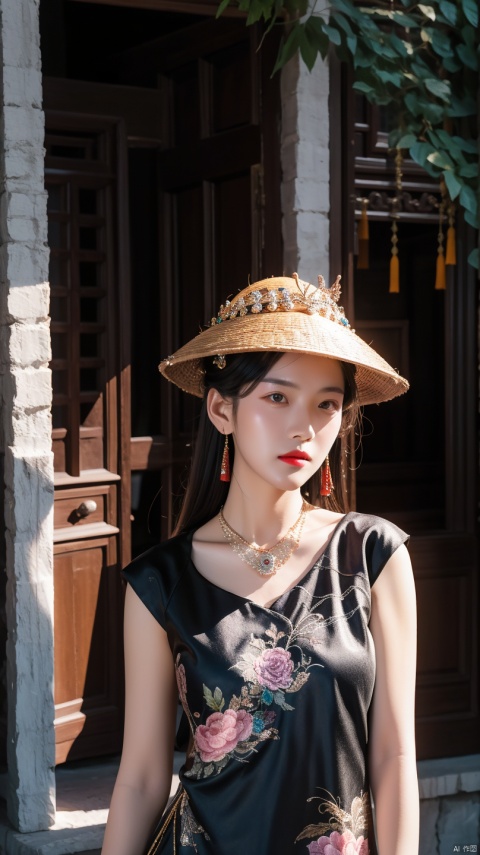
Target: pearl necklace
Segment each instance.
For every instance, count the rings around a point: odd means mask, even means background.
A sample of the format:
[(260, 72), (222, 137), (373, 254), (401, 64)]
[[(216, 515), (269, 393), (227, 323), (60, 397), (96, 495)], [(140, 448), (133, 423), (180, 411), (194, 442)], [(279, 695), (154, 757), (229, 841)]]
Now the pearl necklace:
[(273, 575), (291, 556), (298, 546), (308, 510), (311, 506), (303, 499), (300, 515), (281, 540), (269, 549), (263, 549), (249, 542), (229, 526), (223, 515), (223, 506), (220, 510), (218, 517), (225, 539), (240, 559), (254, 568), (260, 575), (265, 576)]

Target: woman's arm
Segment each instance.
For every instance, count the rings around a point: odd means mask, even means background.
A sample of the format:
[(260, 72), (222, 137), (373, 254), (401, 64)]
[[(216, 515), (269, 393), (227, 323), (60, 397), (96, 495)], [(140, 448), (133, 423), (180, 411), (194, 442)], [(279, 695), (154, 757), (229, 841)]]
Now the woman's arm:
[(376, 648), (376, 679), (370, 719), (369, 755), (370, 780), (375, 807), (377, 836), (379, 855), (414, 855), (418, 852), (419, 834), (419, 804), (415, 748), (414, 719), (414, 704), (416, 661), (416, 600), (412, 569), (407, 549), (402, 545), (390, 558), (372, 588), (372, 610), (370, 626)]
[(125, 651), (126, 699), (124, 739), (121, 762), (112, 798), (102, 851), (102, 855), (140, 855), (168, 799), (171, 784), (176, 713), (178, 699), (172, 655), (165, 632), (128, 584), (126, 595), (124, 629)]

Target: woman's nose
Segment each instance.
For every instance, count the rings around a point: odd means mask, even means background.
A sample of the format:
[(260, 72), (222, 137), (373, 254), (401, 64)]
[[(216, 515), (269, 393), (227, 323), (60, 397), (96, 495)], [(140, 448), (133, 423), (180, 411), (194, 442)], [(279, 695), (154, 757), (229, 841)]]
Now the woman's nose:
[(298, 423), (293, 429), (291, 435), (293, 439), (300, 439), (300, 441), (311, 441), (315, 437), (315, 433), (314, 429), (312, 425), (308, 420), (302, 425)]

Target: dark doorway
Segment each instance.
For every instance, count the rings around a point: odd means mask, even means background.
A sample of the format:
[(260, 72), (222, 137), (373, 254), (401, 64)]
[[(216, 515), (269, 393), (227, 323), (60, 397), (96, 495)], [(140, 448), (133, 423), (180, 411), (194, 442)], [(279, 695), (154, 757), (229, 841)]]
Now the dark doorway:
[[(55, 540), (57, 742), (57, 762), (118, 750), (121, 744), (122, 680), (121, 644), (122, 586), (119, 570), (134, 555), (170, 533), (196, 426), (198, 402), (185, 400), (159, 378), (157, 363), (210, 320), (225, 296), (253, 279), (281, 269), (279, 102), (279, 80), (269, 80), (276, 47), (273, 42), (257, 53), (261, 33), (240, 20), (182, 13), (176, 3), (163, 12), (71, 0), (41, 0), (40, 11), (47, 138), (47, 182), (50, 224), (54, 398), (55, 503), (58, 511)], [(84, 499), (92, 515), (73, 524)]]

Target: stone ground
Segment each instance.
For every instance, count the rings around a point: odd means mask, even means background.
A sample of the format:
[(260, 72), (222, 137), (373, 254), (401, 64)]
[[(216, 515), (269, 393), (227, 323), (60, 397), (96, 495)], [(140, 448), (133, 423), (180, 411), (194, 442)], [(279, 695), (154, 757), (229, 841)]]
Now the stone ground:
[[(57, 815), (55, 825), (47, 831), (25, 834), (20, 834), (12, 829), (6, 817), (5, 801), (0, 801), (0, 855), (74, 855), (100, 855), (101, 848), (110, 799), (118, 767), (119, 758), (108, 758), (102, 761), (70, 763), (66, 766), (59, 766), (56, 771), (57, 795)], [(183, 755), (176, 753), (174, 763), (174, 775), (172, 781), (172, 793), (176, 790), (178, 783), (178, 770), (183, 760)]]

